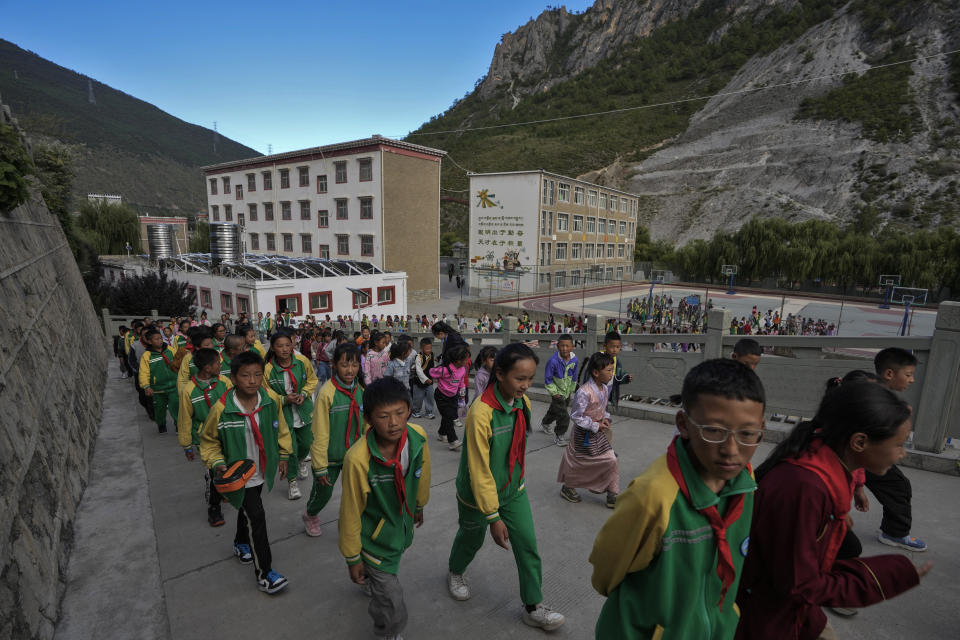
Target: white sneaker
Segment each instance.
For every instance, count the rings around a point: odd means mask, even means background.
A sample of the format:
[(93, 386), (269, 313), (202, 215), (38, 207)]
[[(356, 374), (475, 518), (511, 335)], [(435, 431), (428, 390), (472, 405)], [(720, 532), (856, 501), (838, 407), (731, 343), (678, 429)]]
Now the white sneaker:
[(299, 480), (304, 480), (308, 478), (310, 474), (311, 468), (311, 464), (309, 460), (305, 460), (300, 463), (298, 476)]
[(553, 435), (554, 433), (553, 428), (550, 426), (541, 422), (539, 427), (539, 431), (548, 435)]
[(288, 499), (293, 500), (300, 499), (302, 496), (301, 492), (299, 488), (297, 480), (290, 480), (288, 488)]
[(446, 436), (442, 434), (438, 434), (437, 439), (441, 442), (446, 442)]
[(454, 422), (454, 426), (457, 428), (461, 428), (465, 425), (464, 424), (462, 420), (458, 418)]
[(448, 573), (447, 582), (448, 590), (450, 594), (455, 600), (462, 601), (468, 600), (471, 596), (469, 587), (463, 574), (455, 574), (451, 572)]
[(563, 625), (565, 621), (565, 617), (561, 614), (550, 609), (539, 603), (533, 612), (528, 612), (524, 607), (523, 614), (523, 622), (530, 626), (538, 627), (546, 631), (554, 630)]
[(563, 437), (559, 435), (554, 435), (554, 444), (557, 446), (564, 447), (568, 445), (568, 440)]
[(458, 439), (448, 444), (448, 448), (452, 451), (454, 451), (460, 449), (462, 445), (462, 440)]

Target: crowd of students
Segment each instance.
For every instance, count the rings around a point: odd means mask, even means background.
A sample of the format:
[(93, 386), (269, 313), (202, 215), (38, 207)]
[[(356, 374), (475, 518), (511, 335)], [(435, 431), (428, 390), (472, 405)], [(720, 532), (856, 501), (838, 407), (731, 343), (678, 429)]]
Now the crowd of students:
[[(163, 434), (172, 417), (184, 456), (203, 460), (209, 526), (224, 526), (223, 501), (238, 510), (232, 550), (241, 564), (252, 564), (258, 589), (272, 595), (288, 586), (287, 578), (274, 569), (261, 492), (286, 479), (289, 500), (303, 497), (298, 482), (313, 479), (302, 517), (307, 536), (322, 536), (320, 515), (343, 478), (337, 533), (349, 577), (369, 598), (375, 636), (397, 639), (407, 625), (408, 615), (398, 574), (400, 560), (422, 522), (429, 498), (431, 453), (425, 429), (410, 419), (441, 417), (437, 438), (460, 457), (456, 485), (458, 528), (448, 558), (446, 583), (450, 596), (460, 602), (473, 596), (466, 573), (489, 532), (495, 544), (514, 552), (523, 623), (549, 631), (564, 625), (565, 617), (543, 604), (541, 561), (525, 481), (525, 450), (534, 423), (527, 392), (537, 376), (538, 355), (524, 343), (482, 347), (475, 359), (458, 331), (440, 320), (431, 326), (434, 338), (414, 339), (365, 326), (352, 338), (339, 329), (282, 326), (262, 345), (258, 326), (237, 323), (230, 334), (222, 322), (208, 326), (183, 320), (165, 342), (162, 328), (146, 319), (121, 328), (114, 347), (124, 377), (133, 376), (141, 405)], [(864, 483), (885, 507), (880, 542), (915, 552), (926, 545), (910, 535), (910, 485), (898, 467), (911, 426), (911, 407), (895, 394), (911, 384), (917, 358), (902, 349), (885, 349), (875, 357), (875, 373), (856, 371), (830, 382), (815, 417), (796, 426), (755, 472), (749, 463), (764, 437), (766, 396), (755, 370), (762, 353), (755, 340), (740, 340), (730, 359), (708, 360), (692, 368), (684, 378), (674, 437), (665, 453), (621, 492), (611, 409), (618, 406), (621, 386), (634, 380), (623, 368), (620, 335), (612, 330), (581, 367), (571, 335), (560, 336), (542, 379), (552, 401), (538, 427), (564, 449), (556, 472), (561, 499), (581, 503), (580, 488), (602, 496), (613, 513), (600, 529), (589, 557), (594, 588), (607, 598), (596, 624), (596, 638), (836, 638), (821, 608), (863, 607), (911, 589), (930, 569), (899, 555), (860, 557), (862, 547), (850, 528), (849, 508), (867, 509)], [(471, 368), (475, 371), (473, 399), (469, 393)]]

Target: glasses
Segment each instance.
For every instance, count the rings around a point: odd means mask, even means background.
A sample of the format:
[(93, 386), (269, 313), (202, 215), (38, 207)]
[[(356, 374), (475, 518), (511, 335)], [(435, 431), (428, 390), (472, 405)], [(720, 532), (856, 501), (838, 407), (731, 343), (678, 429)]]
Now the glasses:
[(748, 429), (732, 430), (724, 427), (711, 425), (702, 425), (695, 423), (685, 410), (684, 413), (686, 419), (690, 424), (697, 428), (701, 437), (705, 442), (713, 444), (724, 444), (732, 434), (736, 442), (740, 445), (747, 447), (754, 447), (759, 445), (762, 440), (764, 432), (763, 429)]

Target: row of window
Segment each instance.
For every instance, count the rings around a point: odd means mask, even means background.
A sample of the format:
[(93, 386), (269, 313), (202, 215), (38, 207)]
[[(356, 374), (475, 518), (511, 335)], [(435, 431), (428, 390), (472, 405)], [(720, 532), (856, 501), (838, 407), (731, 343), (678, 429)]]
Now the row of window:
[[(264, 221), (275, 221), (274, 203), (270, 202), (262, 203), (248, 203), (246, 218), (243, 213), (237, 215), (237, 222), (243, 226), (247, 222), (257, 222), (260, 218), (261, 206)], [(373, 220), (373, 197), (359, 197), (359, 216), (361, 220)], [(337, 220), (349, 220), (349, 198), (336, 198), (335, 203), (335, 215)], [(299, 220), (312, 220), (311, 200), (299, 200)], [(292, 202), (283, 200), (280, 204), (280, 219), (284, 221), (292, 221)], [(329, 226), (329, 210), (323, 209), (317, 211), (318, 227), (324, 228)], [(223, 205), (223, 219), (227, 222), (234, 222), (233, 205)], [(218, 223), (221, 219), (221, 207), (217, 205), (211, 205), (211, 220)]]
[[(555, 288), (576, 287), (581, 285), (581, 277), (585, 279), (584, 284), (592, 283), (605, 280), (610, 281), (614, 279), (614, 273), (618, 281), (623, 279), (624, 271), (624, 267), (618, 266), (614, 271), (614, 267), (607, 267), (604, 273), (603, 267), (582, 271), (578, 270), (553, 272), (553, 277), (552, 286)], [(539, 284), (543, 286), (549, 286), (551, 282), (551, 274), (545, 272), (539, 274)]]
[[(210, 195), (219, 195), (219, 185), (222, 185), (222, 193), (228, 196), (231, 192), (231, 176), (225, 176), (218, 178), (209, 178), (209, 185)], [(372, 158), (361, 158), (357, 160), (358, 170), (358, 182), (373, 181), (373, 167)], [(333, 161), (335, 183), (342, 184), (348, 182), (348, 161), (343, 161)], [(310, 168), (306, 166), (296, 168), (299, 187), (310, 187)], [(273, 190), (273, 170), (260, 171), (262, 191)], [(284, 168), (278, 170), (281, 190), (291, 187), (291, 180), (290, 169)], [(245, 174), (247, 192), (255, 192), (257, 188), (257, 172), (252, 172)], [(327, 192), (327, 174), (316, 175), (317, 193), (323, 193)], [(243, 199), (244, 184), (234, 184), (235, 197), (239, 200)]]
[(572, 225), (571, 221), (571, 215), (566, 213), (556, 213), (556, 224), (554, 228), (554, 211), (541, 211), (540, 224), (540, 235), (550, 235), (555, 232), (577, 232), (598, 233), (612, 235), (616, 234), (633, 236), (635, 223), (611, 219), (588, 217), (581, 215), (572, 215)]
[[(254, 252), (262, 250), (269, 252), (277, 251), (277, 233), (263, 233), (264, 244), (261, 248), (260, 233), (249, 233), (249, 250)], [(360, 250), (360, 255), (366, 257), (374, 257), (374, 235), (359, 234)], [(336, 234), (336, 256), (350, 256), (350, 234)], [(297, 234), (300, 239), (300, 252), (309, 255), (313, 255), (313, 235), (308, 233)], [(289, 253), (294, 252), (294, 233), (281, 233), (280, 237), (282, 245), (281, 251)], [(330, 258), (330, 245), (326, 244), (318, 245), (320, 258)]]
[[(234, 310), (233, 300), (235, 295), (237, 304), (236, 309), (237, 313), (249, 313), (250, 310), (249, 297), (244, 295), (220, 291), (220, 306), (223, 313), (233, 314)], [(199, 300), (201, 308), (212, 309), (212, 293), (209, 288), (199, 287)], [(187, 288), (193, 295), (197, 295), (197, 289), (193, 285)]]
[(626, 244), (613, 244), (574, 243), (558, 242), (554, 247), (552, 242), (540, 242), (539, 266), (547, 266), (551, 264), (551, 256), (556, 261), (589, 259), (618, 258), (622, 259), (628, 256)]
[[(586, 204), (591, 207), (597, 207), (601, 210), (605, 210), (624, 213), (629, 213), (631, 217), (635, 217), (638, 209), (637, 200), (623, 196), (609, 194), (593, 189), (585, 190), (584, 187), (575, 185), (572, 189), (572, 203), (578, 205), (584, 205), (586, 196)], [(571, 203), (571, 187), (569, 183), (560, 182), (550, 179), (543, 179), (541, 203), (552, 207), (556, 202)]]
[[(249, 296), (220, 291), (220, 306), (223, 313), (234, 314), (234, 295), (237, 303), (236, 313), (250, 313)], [(309, 313), (324, 313), (333, 311), (332, 291), (308, 292)], [(276, 312), (290, 311), (293, 315), (301, 315), (301, 294), (276, 295)], [(362, 288), (352, 294), (352, 304), (354, 309), (372, 306), (373, 293), (372, 288)], [(387, 286), (377, 287), (376, 298), (378, 305), (394, 304), (396, 300), (395, 286)], [(202, 309), (212, 309), (212, 292), (209, 288), (199, 287), (199, 301)], [(188, 288), (195, 296), (198, 290), (192, 286)]]

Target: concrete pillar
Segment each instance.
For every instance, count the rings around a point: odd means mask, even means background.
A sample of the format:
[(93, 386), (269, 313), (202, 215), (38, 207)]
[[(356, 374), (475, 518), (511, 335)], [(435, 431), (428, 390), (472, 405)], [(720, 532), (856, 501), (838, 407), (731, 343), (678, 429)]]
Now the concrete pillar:
[(159, 319), (159, 315), (158, 310), (152, 308), (151, 312), (151, 316), (155, 324), (156, 323), (157, 323)]
[(725, 332), (729, 330), (731, 315), (729, 311), (724, 309), (713, 309), (708, 311), (707, 326), (707, 334), (704, 352), (704, 360), (719, 358), (724, 357), (722, 339)]
[(503, 318), (502, 337), (502, 344), (505, 345), (509, 344), (514, 338), (518, 341), (522, 340), (522, 336), (519, 335), (518, 331), (519, 319), (515, 316), (509, 315)]
[(605, 333), (605, 317), (596, 315), (591, 315), (586, 317), (586, 335), (585, 344), (587, 353), (585, 355), (588, 357), (600, 349)]
[(949, 428), (960, 423), (960, 394), (957, 389), (960, 384), (960, 302), (940, 302), (923, 382), (923, 386), (914, 424), (914, 445), (917, 450), (939, 453), (943, 450)]

